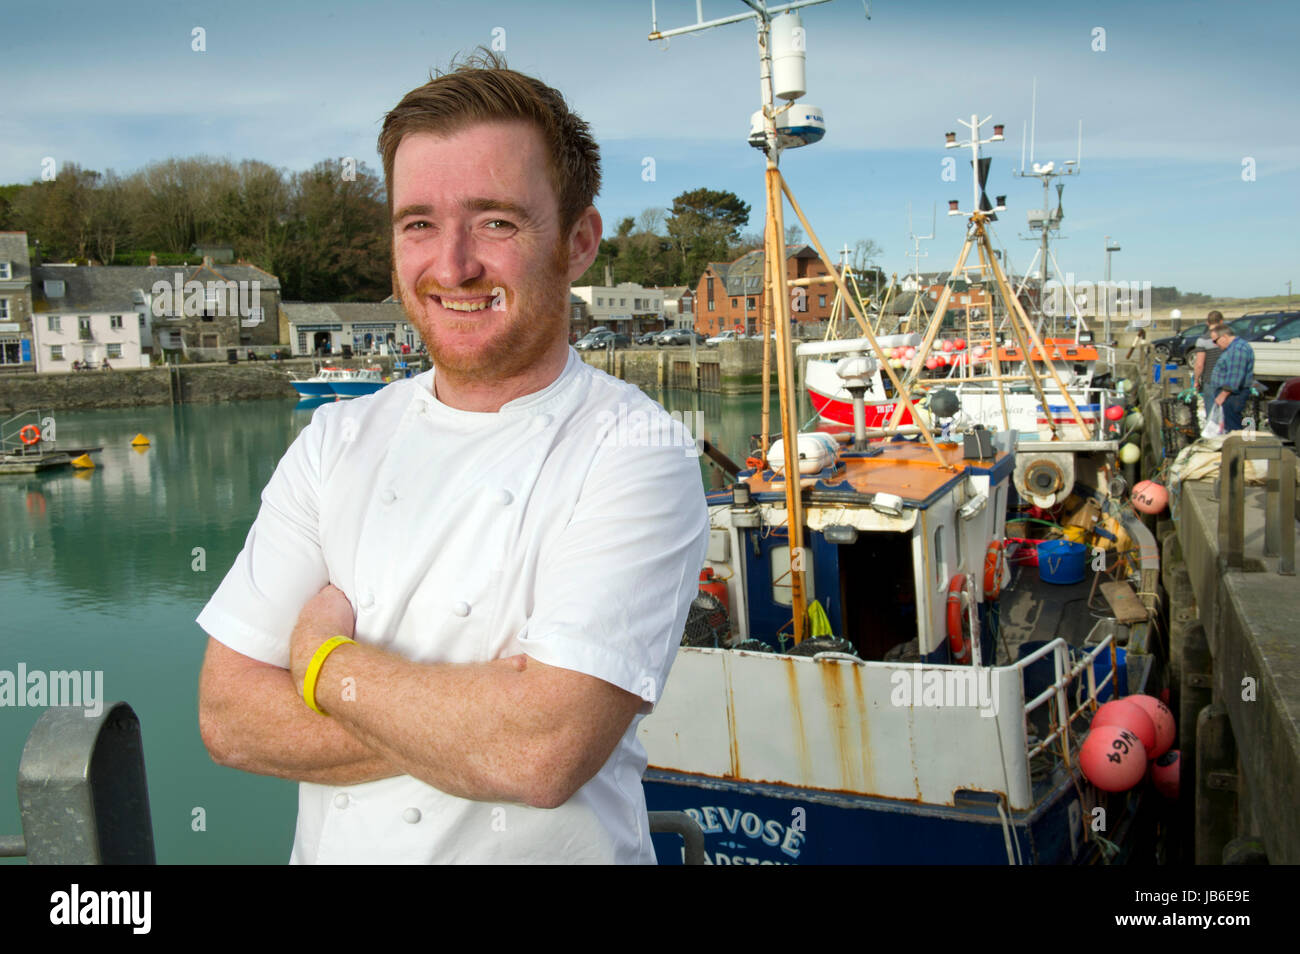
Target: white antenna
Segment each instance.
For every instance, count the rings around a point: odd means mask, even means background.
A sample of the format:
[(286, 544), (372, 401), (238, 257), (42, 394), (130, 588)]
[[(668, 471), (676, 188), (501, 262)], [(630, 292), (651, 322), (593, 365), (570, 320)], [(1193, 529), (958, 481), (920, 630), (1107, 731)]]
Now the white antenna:
[(1036, 126), (1036, 76), (1033, 80), (1031, 107), (1030, 147), (1030, 162), (1032, 166), (1034, 156), (1034, 141)]
[(935, 236), (935, 225), (937, 213), (936, 211), (937, 205), (932, 205), (932, 224), (931, 233), (927, 235), (919, 235), (913, 232), (911, 206), (909, 201), (907, 205), (908, 215), (908, 232), (909, 240), (914, 244), (914, 252), (904, 254), (914, 258), (914, 267), (913, 271), (919, 287), (920, 276), (919, 267), (919, 258), (928, 256), (928, 252), (920, 252), (920, 242), (924, 240), (932, 240)]

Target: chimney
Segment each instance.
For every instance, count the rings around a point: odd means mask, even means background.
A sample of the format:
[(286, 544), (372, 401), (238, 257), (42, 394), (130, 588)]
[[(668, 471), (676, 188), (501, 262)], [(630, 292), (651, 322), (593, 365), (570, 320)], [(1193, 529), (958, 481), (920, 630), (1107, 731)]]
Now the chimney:
[(151, 252), (149, 259), (149, 266), (154, 267), (158, 266), (158, 261), (156, 253)]

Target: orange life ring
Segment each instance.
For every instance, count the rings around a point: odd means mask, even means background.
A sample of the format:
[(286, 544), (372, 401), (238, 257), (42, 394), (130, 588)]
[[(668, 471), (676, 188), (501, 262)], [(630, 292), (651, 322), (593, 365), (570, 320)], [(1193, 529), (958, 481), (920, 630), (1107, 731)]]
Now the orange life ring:
[(30, 424), (23, 427), (19, 432), (19, 436), (22, 443), (29, 446), (38, 443), (41, 439), (41, 430), (35, 425)]
[(984, 566), (984, 595), (986, 599), (995, 600), (1000, 596), (1001, 586), (1006, 570), (1006, 554), (1003, 540), (995, 540), (990, 543), (987, 551)]
[(966, 574), (957, 574), (950, 580), (947, 597), (947, 630), (950, 650), (953, 661), (958, 664), (968, 664), (971, 660), (971, 637), (969, 617), (963, 598), (966, 594), (968, 581)]

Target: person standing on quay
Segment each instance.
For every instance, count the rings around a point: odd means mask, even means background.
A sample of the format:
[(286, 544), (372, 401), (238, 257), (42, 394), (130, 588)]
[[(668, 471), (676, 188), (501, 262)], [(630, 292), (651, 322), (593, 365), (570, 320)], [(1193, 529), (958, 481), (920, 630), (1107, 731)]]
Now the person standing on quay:
[(1211, 388), (1215, 394), (1214, 401), (1223, 408), (1225, 433), (1240, 430), (1243, 426), (1243, 411), (1252, 389), (1254, 365), (1254, 352), (1248, 343), (1234, 335), (1222, 321), (1210, 326), (1209, 333), (1213, 342), (1222, 352), (1211, 373)]
[[(600, 182), (598, 146), (559, 93), (486, 53), (408, 93), (386, 118), (380, 137), (392, 224), (394, 288), (431, 354), (434, 369), (363, 398), (321, 406), (280, 462), (243, 550), (197, 621), (211, 635), (200, 681), (200, 730), (212, 757), (223, 765), (301, 781), (293, 863), (654, 862), (641, 779), (647, 761), (635, 729), (663, 691), (704, 560), (709, 521), (691, 436), (639, 390), (583, 364), (569, 345), (569, 285), (594, 261), (603, 227), (593, 201)], [(647, 441), (645, 432), (610, 424), (638, 419), (681, 442)]]

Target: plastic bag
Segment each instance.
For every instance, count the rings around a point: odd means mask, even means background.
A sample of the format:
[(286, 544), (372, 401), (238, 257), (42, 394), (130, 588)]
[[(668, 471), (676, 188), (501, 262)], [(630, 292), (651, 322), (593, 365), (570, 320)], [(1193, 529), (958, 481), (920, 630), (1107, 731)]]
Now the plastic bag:
[(1214, 438), (1222, 436), (1225, 432), (1223, 410), (1221, 405), (1212, 402), (1206, 416), (1206, 422), (1201, 433), (1202, 438)]

